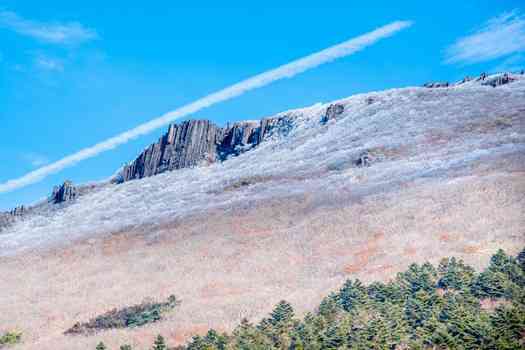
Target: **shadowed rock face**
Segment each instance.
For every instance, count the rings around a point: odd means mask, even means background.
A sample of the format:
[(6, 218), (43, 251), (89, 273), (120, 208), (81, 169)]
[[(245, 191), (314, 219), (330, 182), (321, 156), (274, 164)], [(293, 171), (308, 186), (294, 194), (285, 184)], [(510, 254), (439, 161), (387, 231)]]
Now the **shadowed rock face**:
[(62, 185), (54, 187), (50, 200), (51, 203), (57, 204), (73, 200), (77, 197), (78, 193), (77, 188), (69, 181), (65, 181)]
[(229, 124), (222, 128), (207, 120), (191, 120), (178, 124), (171, 124), (167, 132), (156, 143), (152, 144), (131, 163), (125, 166), (121, 172), (118, 180), (122, 182), (151, 176), (168, 171), (196, 166), (200, 164), (226, 160), (229, 156), (235, 156), (256, 146), (277, 127), (281, 133), (291, 129), (292, 119), (285, 116), (270, 118), (266, 118), (259, 121), (248, 121)]
[(206, 120), (194, 120), (184, 122), (180, 125), (174, 124), (169, 127), (168, 132), (159, 139), (156, 143), (152, 144), (144, 151), (130, 164), (124, 167), (121, 173), (121, 181), (126, 181), (151, 176), (170, 170), (194, 166), (205, 159), (214, 160), (217, 144), (222, 137), (223, 132), (222, 129)]

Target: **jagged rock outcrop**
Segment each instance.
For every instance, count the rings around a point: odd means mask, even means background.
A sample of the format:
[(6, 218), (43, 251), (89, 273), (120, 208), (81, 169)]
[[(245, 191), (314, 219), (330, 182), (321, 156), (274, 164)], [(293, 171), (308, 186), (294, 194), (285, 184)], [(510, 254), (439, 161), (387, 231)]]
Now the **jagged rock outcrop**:
[(424, 87), (429, 88), (439, 88), (448, 87), (449, 85), (449, 83), (447, 82), (432, 82), (428, 83), (426, 83), (422, 86)]
[(218, 160), (224, 160), (233, 155), (237, 155), (257, 145), (262, 140), (259, 140), (260, 127), (260, 123), (256, 122), (240, 122), (238, 123), (228, 124), (224, 130), (223, 139), (218, 145), (217, 150), (217, 154)]
[(116, 181), (121, 182), (152, 176), (167, 171), (183, 168), (192, 167), (205, 163), (211, 163), (224, 160), (233, 155), (237, 155), (256, 146), (277, 129), (281, 133), (286, 134), (291, 128), (293, 123), (290, 117), (284, 116), (272, 118), (265, 118), (260, 121), (250, 121), (233, 123), (222, 128), (207, 120), (191, 120), (178, 124), (171, 124), (167, 132), (156, 143), (152, 144), (145, 150), (132, 162), (123, 168)]
[(215, 161), (217, 143), (218, 144), (222, 138), (223, 130), (209, 121), (205, 120), (193, 120), (184, 122), (180, 125), (174, 124), (170, 126), (167, 133), (160, 138), (158, 142), (151, 145), (137, 157), (135, 161), (125, 167), (121, 173), (122, 181), (126, 181), (155, 175), (163, 172), (169, 170), (195, 166), (204, 160)]
[(7, 212), (4, 212), (0, 213), (0, 231), (9, 226), (16, 220), (26, 214), (28, 210), (25, 206), (21, 205)]
[(489, 79), (482, 83), (482, 85), (485, 85), (495, 87), (507, 84), (517, 79), (515, 79), (511, 77), (506, 73), (505, 74)]
[(361, 167), (369, 167), (371, 164), (372, 158), (370, 154), (371, 153), (366, 152), (362, 152), (359, 157), (354, 163), (356, 166)]
[(23, 216), (25, 214), (26, 210), (26, 208), (22, 205), (20, 206), (18, 206), (11, 210), (9, 213), (11, 216)]
[(326, 123), (330, 120), (335, 119), (341, 114), (344, 112), (344, 106), (341, 104), (334, 103), (336, 104), (331, 104), (327, 109), (325, 115), (321, 118), (321, 123)]
[(78, 196), (78, 191), (71, 181), (65, 181), (62, 185), (54, 187), (53, 191), (49, 200), (52, 204), (57, 204), (74, 200)]

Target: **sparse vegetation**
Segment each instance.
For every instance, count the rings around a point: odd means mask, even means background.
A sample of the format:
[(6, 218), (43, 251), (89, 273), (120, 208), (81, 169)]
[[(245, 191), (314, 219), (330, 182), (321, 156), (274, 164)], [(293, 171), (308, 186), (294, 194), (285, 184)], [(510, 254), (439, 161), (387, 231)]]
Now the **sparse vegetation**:
[(17, 331), (7, 331), (1, 335), (0, 338), (0, 349), (2, 349), (9, 346), (15, 345), (21, 342), (22, 338), (22, 333)]
[[(231, 334), (218, 334), (213, 328), (204, 336), (194, 336), (188, 345), (176, 348), (190, 350), (263, 349), (317, 350), (322, 349), (519, 349), (525, 348), (525, 249), (516, 257), (509, 256), (502, 249), (492, 256), (489, 266), (480, 274), (462, 261), (454, 258), (443, 259), (436, 268), (430, 263), (414, 264), (387, 283), (375, 282), (366, 286), (358, 280), (348, 280), (339, 291), (331, 294), (324, 298), (315, 312), (307, 313), (302, 320), (295, 317), (292, 306), (285, 301), (279, 302), (270, 315), (255, 326), (244, 318)], [(153, 349), (167, 349), (164, 339), (160, 336), (156, 339)], [(493, 309), (484, 308), (483, 303), (489, 299), (501, 302)]]
[(95, 349), (98, 350), (106, 350), (107, 348), (103, 342), (99, 342), (96, 347)]
[(165, 341), (163, 337), (160, 335), (159, 334), (155, 340), (152, 350), (167, 350), (167, 346)]
[(272, 177), (266, 176), (249, 176), (251, 177), (246, 177), (238, 179), (224, 187), (223, 191), (232, 191), (248, 186), (256, 184), (261, 183), (267, 182), (272, 180)]
[(174, 295), (171, 295), (166, 302), (157, 302), (150, 300), (145, 300), (140, 304), (120, 309), (114, 309), (85, 323), (78, 323), (64, 333), (69, 334), (89, 334), (103, 330), (119, 328), (129, 328), (142, 326), (146, 324), (156, 322), (161, 320), (163, 314), (169, 312), (181, 303)]

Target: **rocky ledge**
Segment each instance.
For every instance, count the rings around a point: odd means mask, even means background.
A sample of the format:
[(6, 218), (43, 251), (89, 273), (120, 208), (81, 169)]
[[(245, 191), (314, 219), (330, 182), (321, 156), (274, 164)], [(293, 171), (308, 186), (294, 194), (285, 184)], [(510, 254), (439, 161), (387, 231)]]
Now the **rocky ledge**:
[(30, 206), (21, 205), (7, 212), (0, 212), (0, 231), (8, 227), (16, 221), (22, 219), (28, 215), (33, 214), (41, 214), (50, 210), (54, 210), (62, 207), (75, 199), (82, 194), (91, 190), (94, 186), (89, 186), (75, 187), (71, 181), (66, 181), (59, 186), (55, 186), (51, 194), (47, 200)]
[(223, 161), (255, 147), (277, 130), (281, 133), (285, 133), (291, 129), (294, 118), (284, 115), (279, 117), (265, 118), (259, 121), (247, 121), (228, 124), (224, 127), (220, 127), (208, 120), (192, 120), (170, 125), (167, 132), (157, 142), (152, 144), (141, 153), (134, 161), (123, 167), (116, 180), (118, 182), (123, 182), (155, 175), (172, 170)]
[(54, 187), (53, 191), (49, 200), (50, 203), (57, 204), (74, 200), (78, 196), (78, 191), (71, 181), (65, 181), (62, 185)]

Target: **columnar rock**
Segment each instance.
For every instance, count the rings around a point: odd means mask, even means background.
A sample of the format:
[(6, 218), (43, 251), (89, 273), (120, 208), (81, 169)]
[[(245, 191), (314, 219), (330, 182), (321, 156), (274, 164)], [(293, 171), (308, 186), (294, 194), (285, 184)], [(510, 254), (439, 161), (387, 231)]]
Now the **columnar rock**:
[(57, 204), (70, 201), (76, 198), (78, 194), (77, 188), (73, 185), (71, 181), (65, 181), (62, 185), (54, 187), (50, 200), (51, 203)]
[(209, 121), (205, 120), (193, 120), (186, 121), (179, 125), (176, 124), (170, 125), (167, 133), (160, 138), (158, 142), (151, 145), (144, 151), (130, 164), (125, 166), (121, 174), (123, 181), (151, 176), (170, 170), (194, 166), (203, 161), (207, 160), (211, 162), (215, 161), (217, 145), (222, 138), (223, 130)]
[(259, 121), (249, 121), (233, 123), (222, 128), (207, 120), (191, 120), (178, 124), (170, 125), (167, 133), (161, 137), (158, 141), (147, 148), (132, 162), (124, 167), (119, 175), (119, 181), (127, 181), (155, 175), (164, 172), (182, 168), (193, 167), (203, 163), (211, 163), (224, 160), (233, 155), (237, 155), (256, 146), (267, 136), (273, 133), (276, 128), (285, 133), (291, 128), (292, 120), (284, 116), (273, 118), (266, 118)]

